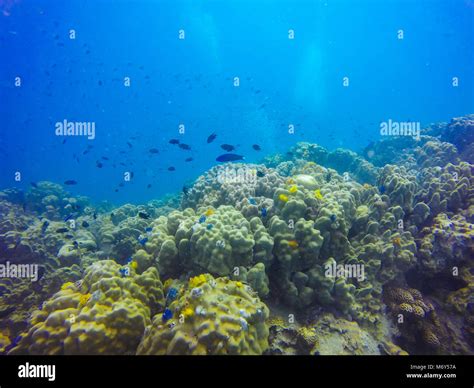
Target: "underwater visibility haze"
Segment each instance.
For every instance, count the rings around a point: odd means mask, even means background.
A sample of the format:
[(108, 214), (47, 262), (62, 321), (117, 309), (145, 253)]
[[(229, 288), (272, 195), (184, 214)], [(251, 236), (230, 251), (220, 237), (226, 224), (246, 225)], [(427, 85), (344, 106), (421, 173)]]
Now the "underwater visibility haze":
[(0, 354), (26, 355), (118, 354), (163, 355), (249, 354), (256, 355), (473, 355), (474, 349), (474, 4), (473, 0), (440, 1), (299, 0), (113, 1), (0, 0)]

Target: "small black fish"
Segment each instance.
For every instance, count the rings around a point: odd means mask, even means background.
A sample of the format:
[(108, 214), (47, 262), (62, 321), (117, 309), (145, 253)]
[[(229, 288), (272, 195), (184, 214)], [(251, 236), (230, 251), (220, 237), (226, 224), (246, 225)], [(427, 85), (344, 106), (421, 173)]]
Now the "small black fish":
[(255, 94), (259, 94), (261, 91), (262, 90), (257, 90), (256, 89)]
[(117, 192), (120, 190), (116, 189), (113, 191), (117, 193)]
[(90, 152), (87, 148), (87, 150), (84, 150), (82, 154), (85, 155), (89, 153)]
[(96, 167), (98, 168), (102, 168), (103, 167), (103, 163), (99, 161), (96, 161)]
[(119, 187), (124, 187), (124, 183), (122, 181), (119, 185)]
[(253, 144), (252, 147), (254, 150), (259, 151), (261, 150), (261, 147), (257, 144)]
[(263, 109), (266, 105), (267, 104), (262, 104), (259, 108), (259, 109)]
[(184, 150), (191, 150), (191, 147), (188, 145), (184, 143), (181, 143), (177, 146), (180, 146), (178, 147)]
[(64, 139), (62, 142), (62, 144), (65, 144), (67, 140), (68, 139)]
[(176, 170), (174, 166), (170, 166), (169, 168), (168, 166), (168, 171), (175, 171)]
[(48, 221), (44, 221), (41, 228), (41, 232), (44, 234), (49, 225), (49, 222)]
[(127, 144), (129, 147), (130, 148), (134, 147), (133, 146), (130, 142), (127, 142)]
[(194, 160), (192, 157), (189, 157), (185, 159), (185, 162), (190, 162)]
[(170, 141), (169, 139), (169, 144), (171, 144), (176, 145), (180, 143), (181, 142), (177, 139), (171, 139)]
[(77, 183), (77, 181), (73, 180), (67, 180), (63, 183), (66, 185), (76, 185)]
[(56, 230), (56, 233), (65, 233), (69, 231), (68, 228), (60, 228)]
[(70, 239), (74, 238), (74, 236), (70, 234), (66, 234), (64, 237), (68, 239)]
[(228, 152), (232, 152), (231, 151), (235, 150), (235, 146), (228, 144), (223, 144), (222, 143), (221, 148)]
[(187, 196), (190, 189), (190, 188), (184, 185), (182, 189), (182, 190), (184, 194), (185, 195)]
[(109, 160), (109, 158), (104, 156), (102, 156), (101, 159), (107, 161)]
[(74, 248), (77, 249), (79, 248), (79, 245), (77, 241), (74, 241), (73, 244)]
[(111, 221), (113, 219), (115, 215), (113, 214), (115, 213), (111, 213), (110, 215)]
[(93, 214), (93, 218), (94, 220), (97, 219), (97, 214), (95, 211)]
[(144, 219), (148, 219), (151, 217), (145, 212), (139, 212), (138, 215), (140, 218)]
[(82, 227), (87, 228), (90, 226), (88, 222), (87, 221), (83, 221), (82, 223)]
[(150, 184), (149, 184), (147, 185), (147, 189), (149, 189), (153, 186)]
[(265, 176), (265, 173), (261, 171), (257, 171), (256, 176), (257, 174), (257, 177), (261, 178)]
[(100, 86), (104, 85), (103, 84), (103, 83), (100, 79), (98, 82), (99, 87)]
[(37, 183), (33, 182), (30, 182), (30, 185), (35, 188), (39, 188), (38, 187)]
[(208, 136), (207, 141), (207, 143), (211, 143), (212, 142), (216, 139), (217, 135), (214, 133), (212, 133), (212, 134)]
[(158, 154), (159, 152), (160, 151), (156, 148), (151, 148), (150, 150), (149, 148), (149, 153), (154, 154)]
[(217, 157), (216, 160), (216, 161), (221, 162), (227, 162), (232, 161), (243, 160), (245, 159), (244, 156), (230, 153), (226, 154), (224, 154)]

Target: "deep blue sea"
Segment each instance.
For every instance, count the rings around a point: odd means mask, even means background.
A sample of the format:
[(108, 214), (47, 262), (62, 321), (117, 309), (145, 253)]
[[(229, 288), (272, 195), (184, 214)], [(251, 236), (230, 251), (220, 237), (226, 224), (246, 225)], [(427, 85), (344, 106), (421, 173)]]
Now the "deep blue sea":
[[(112, 1), (0, 0), (0, 188), (11, 187), (27, 188), (33, 182), (44, 180), (60, 183), (74, 179), (78, 184), (67, 188), (74, 194), (88, 195), (95, 202), (106, 200), (115, 203), (140, 203), (175, 192), (217, 163), (215, 158), (225, 152), (219, 147), (224, 143), (236, 146), (235, 153), (245, 156), (246, 162), (257, 162), (267, 155), (286, 151), (299, 141), (315, 142), (331, 150), (340, 147), (360, 151), (370, 142), (380, 138), (379, 123), (388, 119), (421, 122), (422, 126), (474, 112), (474, 0), (347, 1), (269, 1), (218, 0), (212, 1)], [(55, 124), (62, 121), (95, 123), (95, 138), (55, 136)], [(126, 171), (133, 172), (133, 179), (122, 187), (118, 187)], [(176, 138), (192, 148), (186, 151), (168, 142)], [(218, 136), (211, 144), (205, 141), (213, 132)], [(21, 182), (14, 181), (15, 172), (21, 172)], [(458, 78), (458, 86), (453, 88), (453, 76)], [(294, 126), (294, 134), (288, 134), (289, 124)], [(252, 144), (259, 144), (261, 151), (253, 150)]]

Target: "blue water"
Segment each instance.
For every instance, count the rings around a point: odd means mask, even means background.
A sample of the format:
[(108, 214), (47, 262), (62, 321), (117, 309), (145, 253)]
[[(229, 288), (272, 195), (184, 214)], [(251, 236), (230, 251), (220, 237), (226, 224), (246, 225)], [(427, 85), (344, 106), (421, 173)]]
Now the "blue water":
[[(47, 180), (60, 183), (71, 178), (79, 183), (67, 189), (73, 193), (87, 195), (95, 201), (107, 200), (117, 204), (128, 202), (139, 203), (179, 190), (215, 164), (223, 143), (239, 145), (235, 152), (245, 156), (247, 162), (257, 162), (267, 155), (286, 151), (298, 141), (311, 141), (332, 149), (341, 147), (359, 151), (371, 141), (379, 139), (379, 123), (386, 120), (430, 122), (445, 121), (474, 111), (474, 1), (351, 1), (103, 1), (28, 1), (0, 0), (0, 187), (27, 187), (32, 182)], [(92, 121), (96, 123), (96, 139), (84, 138), (55, 136), (55, 123), (66, 119), (72, 121)], [(192, 151), (182, 150), (168, 143), (172, 137), (192, 146)], [(116, 192), (125, 171), (134, 172), (134, 179)], [(95, 163), (104, 156), (110, 159), (99, 169)], [(209, 145), (205, 140), (214, 131), (218, 138)], [(123, 87), (124, 77), (131, 77), (131, 87)], [(295, 125), (296, 134), (288, 135), (288, 124)], [(459, 87), (452, 87), (452, 77), (459, 77)], [(185, 30), (185, 40), (178, 40), (179, 29)], [(178, 134), (179, 124), (185, 124), (185, 135)], [(250, 148), (255, 142), (262, 147), (260, 153)], [(21, 172), (21, 183), (14, 180), (14, 172)], [(14, 87), (15, 77), (21, 77), (21, 87)], [(288, 39), (288, 29), (294, 29), (294, 40)], [(233, 86), (234, 77), (240, 77), (240, 87)], [(349, 87), (343, 87), (343, 77), (349, 77)], [(158, 148), (160, 154), (149, 154), (149, 148)], [(399, 29), (404, 33), (404, 40), (396, 39)], [(75, 29), (75, 40), (68, 38), (71, 29)], [(89, 144), (94, 147), (83, 156)]]

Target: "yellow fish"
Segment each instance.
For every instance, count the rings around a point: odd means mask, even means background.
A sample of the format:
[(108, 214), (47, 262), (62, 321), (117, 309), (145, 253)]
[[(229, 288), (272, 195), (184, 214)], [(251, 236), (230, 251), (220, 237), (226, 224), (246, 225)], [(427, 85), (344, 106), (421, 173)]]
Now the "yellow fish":
[(296, 185), (293, 185), (289, 188), (289, 192), (293, 194), (297, 192), (298, 190), (298, 189)]
[(322, 200), (323, 198), (323, 196), (320, 190), (321, 189), (316, 189), (314, 192), (315, 196), (318, 200)]
[(208, 217), (214, 214), (216, 212), (212, 209), (209, 209), (204, 213), (206, 217)]
[(288, 178), (287, 180), (287, 184), (294, 184), (295, 182), (293, 178)]
[(283, 202), (288, 202), (288, 196), (284, 194), (280, 194), (279, 197), (279, 199)]
[(194, 312), (192, 308), (188, 307), (184, 309), (182, 313), (185, 318), (186, 318), (190, 317), (194, 315)]
[(298, 246), (299, 246), (297, 241), (295, 240), (290, 240), (288, 243), (290, 247), (294, 249), (298, 248)]
[(136, 270), (138, 266), (138, 263), (135, 261), (131, 261), (130, 263), (130, 267)]

